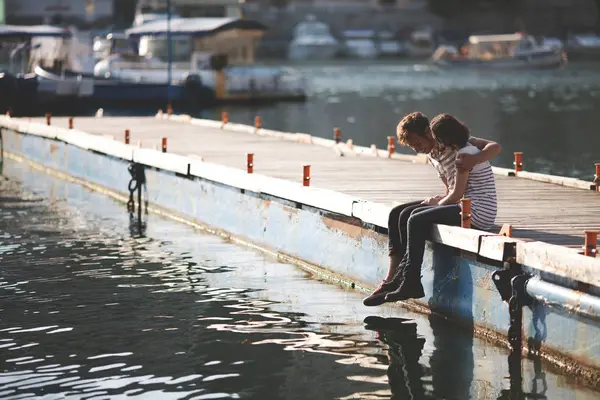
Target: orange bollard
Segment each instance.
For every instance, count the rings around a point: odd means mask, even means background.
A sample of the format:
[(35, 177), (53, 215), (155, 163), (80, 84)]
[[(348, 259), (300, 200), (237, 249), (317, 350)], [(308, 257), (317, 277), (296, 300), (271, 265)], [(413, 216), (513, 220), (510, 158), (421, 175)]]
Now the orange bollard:
[(171, 116), (173, 113), (173, 109), (171, 104), (168, 104), (167, 107), (167, 112), (168, 116)]
[(168, 138), (164, 137), (162, 139), (162, 152), (165, 153), (167, 152), (167, 139)]
[(595, 174), (594, 178), (595, 190), (599, 192), (600, 192), (600, 163), (596, 163), (595, 166)]
[(130, 144), (130, 131), (131, 130), (127, 129), (125, 131), (125, 144)]
[(522, 171), (523, 169), (522, 154), (524, 153), (520, 152), (515, 152), (514, 154), (515, 160), (513, 164), (514, 164), (515, 168), (515, 173)]
[(221, 116), (222, 124), (221, 128), (223, 128), (223, 126), (229, 122), (228, 113), (226, 112), (222, 112)]
[(464, 198), (462, 199), (461, 200), (461, 227), (463, 228), (467, 228), (467, 229), (471, 227), (471, 199), (469, 198)]
[(262, 125), (262, 121), (260, 116), (256, 116), (254, 126), (255, 126), (255, 130), (257, 130), (261, 129)]
[(334, 139), (337, 145), (338, 144), (341, 142), (341, 129), (339, 128), (334, 128)]
[(46, 113), (46, 122), (49, 127), (51, 124), (51, 115), (52, 117), (51, 113)]
[(248, 174), (252, 174), (253, 173), (253, 169), (254, 163), (253, 165), (254, 154), (252, 153), (247, 153), (247, 172)]
[(74, 123), (73, 117), (69, 117), (68, 124), (69, 129), (73, 129), (74, 124), (73, 121)]
[(592, 257), (596, 257), (597, 251), (597, 245), (598, 231), (585, 231), (585, 232), (584, 255), (587, 256)]
[(392, 157), (395, 152), (395, 137), (393, 136), (389, 136), (387, 137), (388, 141), (388, 158), (392, 158)]
[(502, 236), (513, 238), (513, 232), (512, 225), (508, 224), (503, 224), (503, 225), (499, 233)]
[(310, 186), (310, 170), (311, 166), (310, 165), (306, 165), (304, 166), (303, 167), (303, 186)]

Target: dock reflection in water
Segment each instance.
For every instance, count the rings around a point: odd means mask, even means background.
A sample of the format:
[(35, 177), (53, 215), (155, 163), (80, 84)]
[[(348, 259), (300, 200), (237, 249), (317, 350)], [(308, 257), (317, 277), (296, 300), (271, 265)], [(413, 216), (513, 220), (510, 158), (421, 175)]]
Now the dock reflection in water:
[(546, 372), (544, 383), (542, 364), (525, 361), (521, 386), (520, 368), (510, 377), (507, 351), (490, 345), (437, 317), (411, 314), (395, 306), (375, 310), (362, 307), (360, 294), (320, 282), (301, 270), (179, 224), (151, 215), (130, 218), (125, 206), (71, 184), (31, 171), (22, 164), (6, 161), (0, 187), (0, 355), (0, 398), (14, 399), (39, 397), (80, 399), (116, 397), (169, 398), (345, 399), (349, 398), (448, 399), (475, 399), (522, 398), (521, 390), (533, 398), (597, 398), (597, 394), (567, 382), (568, 378)]

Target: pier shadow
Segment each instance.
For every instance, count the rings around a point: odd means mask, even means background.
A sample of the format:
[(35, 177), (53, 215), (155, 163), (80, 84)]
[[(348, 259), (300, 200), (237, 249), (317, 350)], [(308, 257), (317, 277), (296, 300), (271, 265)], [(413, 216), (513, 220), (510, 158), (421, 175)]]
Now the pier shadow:
[(433, 274), (432, 293), (428, 301), (429, 308), (434, 312), (443, 315), (450, 315), (469, 331), (473, 331), (474, 325), (473, 304), (474, 288), (471, 261), (458, 256), (456, 250), (447, 246), (433, 243), (432, 270)]
[(433, 314), (428, 317), (433, 333), (433, 343), (434, 349), (428, 366), (419, 363), (427, 339), (417, 334), (417, 325), (414, 321), (401, 318), (384, 318), (373, 316), (365, 318), (366, 328), (378, 332), (378, 339), (387, 345), (389, 365), (387, 370), (388, 380), (392, 394), (392, 399), (469, 399), (474, 376), (473, 339), (472, 333), (456, 329), (451, 323), (439, 316)]
[(530, 391), (524, 390), (523, 373), (523, 361), (520, 349), (513, 349), (507, 358), (509, 375), (509, 388), (501, 390), (497, 400), (515, 400), (536, 399), (543, 400), (548, 398), (546, 394), (548, 390), (546, 375), (543, 369), (542, 362), (538, 348), (536, 349), (530, 348), (526, 357), (532, 362), (533, 368), (533, 374), (530, 385)]
[(426, 340), (417, 334), (417, 324), (413, 321), (401, 318), (383, 318), (375, 316), (365, 318), (366, 329), (377, 332), (377, 338), (387, 345), (388, 361), (388, 367), (387, 371), (388, 381), (392, 394), (391, 399), (435, 399), (432, 392), (424, 389), (424, 377), (430, 373), (427, 368), (419, 363)]

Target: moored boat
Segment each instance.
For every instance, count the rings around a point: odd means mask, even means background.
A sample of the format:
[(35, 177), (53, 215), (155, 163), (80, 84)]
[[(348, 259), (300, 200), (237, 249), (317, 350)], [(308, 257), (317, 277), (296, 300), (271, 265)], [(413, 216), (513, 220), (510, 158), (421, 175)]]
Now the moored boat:
[[(257, 46), (267, 27), (259, 22), (247, 19), (235, 18), (174, 18), (169, 22), (163, 19), (153, 21), (128, 29), (125, 33), (129, 40), (136, 42), (139, 56), (144, 59), (143, 63), (124, 62), (108, 59), (96, 63), (95, 74), (100, 76), (107, 73), (114, 77), (162, 83), (168, 82), (170, 77), (173, 84), (185, 84), (190, 76), (201, 81), (203, 85), (214, 91), (217, 101), (252, 100), (275, 100), (284, 99), (303, 100), (306, 96), (306, 83), (299, 71), (288, 68), (268, 67), (255, 65), (255, 55)], [(170, 28), (172, 42), (171, 54), (169, 58), (167, 32)], [(171, 62), (170, 73), (168, 66)]]
[(72, 32), (64, 28), (44, 25), (28, 26), (2, 25), (0, 29), (0, 39), (2, 43), (0, 54), (0, 63), (7, 74), (16, 77), (18, 81), (29, 81), (34, 78), (38, 84), (27, 83), (27, 100), (22, 99), (23, 94), (19, 93), (18, 97), (11, 100), (9, 107), (22, 108), (18, 105), (27, 104), (27, 112), (33, 112), (37, 107), (47, 110), (61, 107), (72, 108), (79, 104), (81, 99), (91, 96), (93, 92), (93, 77), (84, 75), (73, 70), (73, 58), (71, 52), (73, 44)]
[(329, 26), (323, 22), (316, 20), (315, 16), (309, 15), (294, 28), (293, 38), (289, 45), (288, 56), (289, 60), (326, 60), (333, 59), (341, 49), (339, 41), (331, 34)]
[(513, 34), (470, 36), (467, 44), (459, 49), (453, 46), (444, 45), (439, 47), (431, 58), (437, 66), (450, 67), (490, 68), (507, 69), (530, 68), (558, 68), (567, 62), (566, 57), (561, 50), (553, 46), (543, 45), (538, 44), (532, 36), (520, 33)]

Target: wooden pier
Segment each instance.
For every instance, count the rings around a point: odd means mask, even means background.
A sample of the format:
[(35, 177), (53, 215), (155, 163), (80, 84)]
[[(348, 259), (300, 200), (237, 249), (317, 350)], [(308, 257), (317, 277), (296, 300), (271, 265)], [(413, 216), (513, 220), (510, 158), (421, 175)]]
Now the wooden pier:
[[(148, 210), (269, 253), (287, 262), (292, 262), (325, 279), (364, 291), (377, 286), (387, 271), (387, 236), (383, 233), (391, 205), (439, 194), (444, 188), (433, 168), (422, 157), (396, 154), (392, 137), (389, 150), (353, 146), (332, 127), (332, 139), (268, 130), (268, 122), (257, 118), (254, 126), (235, 124), (223, 115), (223, 121), (201, 120), (168, 112), (145, 118), (110, 117), (26, 119), (1, 117), (3, 156), (100, 192), (129, 205), (142, 223), (143, 197)], [(512, 347), (515, 352), (538, 351), (545, 359), (588, 380), (596, 388), (600, 379), (600, 348), (586, 339), (600, 336), (600, 259), (596, 256), (594, 234), (586, 235), (588, 256), (581, 255), (585, 232), (600, 229), (600, 192), (595, 184), (577, 179), (526, 172), (527, 154), (523, 154), (524, 171), (495, 168), (499, 205), (498, 228), (504, 224), (512, 225), (512, 239), (490, 232), (434, 224), (421, 272), (426, 298), (402, 303), (421, 311), (439, 313)], [(590, 167), (590, 175), (600, 176), (600, 165)], [(137, 187), (138, 204), (135, 208), (134, 195)], [(137, 183), (148, 182), (146, 191)]]
[[(167, 139), (167, 152), (201, 158), (205, 161), (245, 170), (248, 152), (253, 154), (253, 172), (302, 183), (304, 165), (311, 165), (311, 186), (337, 191), (366, 200), (387, 204), (396, 204), (428, 197), (444, 192), (443, 186), (432, 167), (421, 162), (410, 161), (411, 156), (390, 159), (379, 152), (379, 157), (355, 154), (345, 143), (335, 146), (318, 145), (283, 139), (276, 134), (255, 134), (252, 128), (228, 123), (221, 128), (219, 122), (198, 125), (191, 123), (189, 118), (179, 117), (169, 120), (166, 115), (158, 117), (77, 117), (72, 122), (74, 129), (109, 137), (125, 142), (125, 130), (130, 130), (130, 143), (146, 148), (161, 149), (163, 137)], [(596, 230), (600, 228), (600, 192), (537, 181), (519, 176), (511, 177), (504, 173), (496, 173), (498, 200), (497, 232), (503, 224), (512, 224), (513, 237), (572, 247), (579, 249), (584, 245), (584, 230)], [(52, 117), (51, 125), (64, 128), (69, 128), (69, 118)], [(31, 122), (46, 123), (45, 118), (32, 118)], [(594, 166), (590, 165), (590, 175), (594, 174)], [(312, 141), (307, 134), (304, 142)], [(526, 171), (526, 153), (524, 159)], [(510, 151), (520, 149), (504, 149)]]

